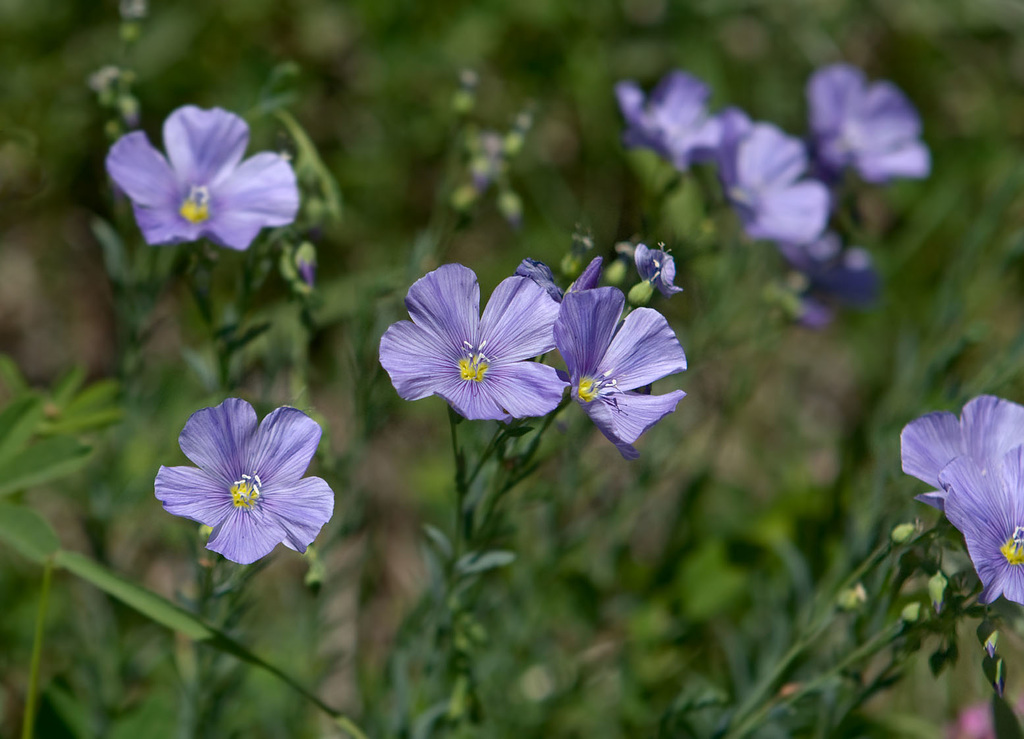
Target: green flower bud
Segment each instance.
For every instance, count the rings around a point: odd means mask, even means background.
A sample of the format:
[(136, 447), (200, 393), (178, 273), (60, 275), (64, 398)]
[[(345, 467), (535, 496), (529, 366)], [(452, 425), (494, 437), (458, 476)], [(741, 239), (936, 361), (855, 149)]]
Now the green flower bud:
[(645, 306), (649, 303), (654, 291), (653, 285), (648, 281), (645, 280), (638, 283), (631, 288), (627, 296), (629, 303), (635, 307), (640, 307)]
[(518, 129), (510, 132), (505, 136), (503, 144), (503, 150), (507, 158), (511, 159), (518, 155), (522, 149), (525, 141), (524, 135)]
[(898, 525), (892, 529), (890, 536), (891, 540), (894, 544), (904, 544), (912, 537), (916, 530), (916, 525), (913, 523), (904, 523)]
[(523, 208), (521, 199), (513, 190), (503, 190), (498, 194), (497, 205), (499, 211), (512, 226), (517, 228), (522, 224)]
[(941, 613), (944, 603), (944, 597), (948, 581), (942, 572), (939, 571), (929, 579), (928, 586), (928, 590), (931, 601), (936, 613)]
[(921, 610), (921, 604), (917, 601), (910, 603), (903, 608), (901, 612), (901, 619), (907, 623), (914, 623), (919, 619)]
[(466, 212), (473, 206), (477, 199), (478, 193), (475, 187), (471, 184), (467, 183), (456, 188), (452, 193), (450, 200), (452, 207), (459, 212)]
[(614, 259), (604, 273), (604, 279), (610, 285), (617, 286), (623, 283), (626, 276), (628, 268), (626, 261), (622, 259)]
[(841, 610), (848, 611), (858, 610), (867, 600), (867, 594), (865, 589), (861, 582), (841, 592), (838, 597), (838, 605)]

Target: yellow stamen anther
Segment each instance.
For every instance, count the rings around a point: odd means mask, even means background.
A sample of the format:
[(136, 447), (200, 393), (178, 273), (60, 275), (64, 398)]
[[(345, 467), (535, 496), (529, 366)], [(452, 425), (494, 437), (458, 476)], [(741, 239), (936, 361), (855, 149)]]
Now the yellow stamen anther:
[(1006, 541), (1006, 543), (999, 549), (1009, 564), (1014, 565), (1019, 565), (1024, 564), (1024, 542), (1018, 536), (1014, 536)]
[(188, 195), (183, 202), (179, 210), (180, 215), (191, 223), (195, 224), (203, 222), (209, 219), (209, 193), (205, 187), (192, 187)]
[(584, 402), (590, 402), (594, 400), (598, 397), (599, 391), (596, 381), (592, 378), (585, 377), (580, 379), (578, 389), (578, 397)]
[(261, 494), (259, 476), (243, 475), (243, 479), (236, 481), (230, 488), (234, 507), (248, 508), (254, 507)]
[(477, 382), (481, 382), (489, 365), (481, 360), (478, 356), (473, 358), (464, 358), (459, 361), (459, 366), (462, 380), (473, 380)]

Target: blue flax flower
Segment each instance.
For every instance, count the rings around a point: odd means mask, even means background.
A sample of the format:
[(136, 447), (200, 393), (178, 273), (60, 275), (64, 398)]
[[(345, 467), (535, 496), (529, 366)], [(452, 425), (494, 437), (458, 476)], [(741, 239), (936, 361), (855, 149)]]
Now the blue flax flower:
[(707, 101), (710, 96), (710, 88), (699, 79), (685, 72), (673, 71), (660, 80), (647, 100), (642, 90), (634, 81), (624, 81), (616, 84), (615, 91), (619, 106), (627, 125), (623, 138), (625, 146), (652, 149), (683, 172), (693, 163), (712, 159), (719, 140), (719, 125), (716, 119), (708, 116)]
[(145, 133), (137, 131), (122, 136), (112, 147), (106, 159), (106, 168), (113, 181), (131, 199), (137, 223), (147, 243), (154, 245), (180, 243), (206, 237), (223, 246), (238, 250), (246, 250), (262, 228), (287, 225), (295, 219), (299, 205), (299, 194), (295, 175), (288, 161), (278, 153), (262, 152), (242, 161), (249, 139), (248, 125), (238, 116), (218, 108), (207, 110), (185, 105), (174, 111), (164, 123), (163, 137), (167, 158), (151, 145)]
[(848, 166), (855, 168), (866, 182), (883, 183), (895, 178), (922, 178), (930, 173), (930, 155), (928, 147), (920, 140), (921, 120), (914, 107), (899, 88), (886, 80), (868, 84), (862, 71), (847, 64), (833, 64), (816, 71), (809, 80), (807, 89), (814, 154), (820, 175), (830, 180), (837, 180)]
[(843, 249), (839, 236), (833, 232), (826, 232), (822, 237), (806, 245), (778, 244), (778, 248), (791, 267), (801, 274), (806, 281), (806, 288), (801, 296), (802, 312), (798, 319), (804, 325), (811, 328), (819, 328), (829, 324), (835, 315), (830, 300), (854, 307), (866, 307), (878, 296), (879, 276), (873, 267), (870, 254), (859, 246)]
[(820, 181), (802, 178), (807, 168), (807, 153), (804, 145), (799, 139), (786, 135), (774, 125), (766, 123), (752, 123), (744, 112), (731, 107), (720, 114), (721, 144), (718, 150), (719, 175), (726, 197), (737, 212), (748, 235), (754, 238), (801, 244), (815, 240), (823, 231), (827, 222), (830, 208), (830, 192)]
[(956, 458), (965, 457), (971, 459), (979, 468), (996, 473), (1001, 459), (1010, 450), (1024, 443), (1024, 406), (992, 396), (982, 395), (964, 405), (960, 419), (954, 414), (946, 411), (929, 413), (906, 425), (901, 434), (902, 470), (937, 489), (920, 495), (916, 499), (941, 510), (945, 509), (948, 491), (941, 481), (940, 472)]
[(214, 528), (206, 547), (240, 564), (250, 564), (270, 553), (279, 543), (303, 553), (333, 513), (334, 493), (325, 481), (317, 477), (303, 477), (320, 441), (321, 427), (307, 415), (295, 408), (283, 407), (272, 412), (257, 427), (257, 416), (249, 402), (231, 397), (218, 406), (197, 411), (188, 419), (178, 441), (182, 451), (196, 466), (161, 466), (155, 481), (155, 494), (167, 511)]
[(380, 360), (400, 396), (409, 401), (437, 395), (443, 398), (464, 418), (508, 420), (512, 417), (542, 416), (554, 409), (561, 400), (566, 383), (558, 378), (555, 368), (527, 360), (555, 348), (552, 332), (559, 306), (535, 281), (521, 276), (508, 277), (496, 287), (481, 317), (479, 284), (473, 271), (459, 264), (447, 264), (429, 273), (411, 286), (405, 304), (413, 321), (400, 321), (390, 326), (380, 341)]
[(555, 341), (565, 361), (571, 383), (571, 394), (603, 434), (616, 445), (623, 457), (631, 460), (640, 456), (632, 444), (648, 429), (672, 411), (685, 394), (681, 389), (659, 396), (636, 391), (665, 376), (685, 370), (687, 365), (683, 350), (665, 318), (655, 310), (644, 308), (633, 310), (619, 326), (625, 300), (623, 293), (613, 286), (584, 291), (568, 293), (563, 300), (554, 331)]
[(958, 457), (945, 466), (939, 474), (939, 482), (948, 492), (945, 505), (945, 513), (950, 522), (963, 533), (969, 554), (984, 588), (978, 600), (987, 605), (1002, 595), (1014, 602), (1024, 604), (1024, 493), (1024, 446), (1017, 446), (998, 457), (991, 457), (985, 467), (969, 456)]
[[(550, 297), (557, 302), (561, 302), (563, 298), (563, 291), (558, 287), (551, 269), (545, 263), (526, 257), (516, 269), (516, 275), (530, 278), (546, 291)], [(600, 280), (603, 257), (595, 257), (565, 292), (593, 289)]]
[(657, 249), (649, 249), (645, 244), (641, 243), (636, 246), (634, 254), (635, 263), (641, 279), (648, 281), (661, 292), (663, 296), (667, 298), (676, 293), (680, 292), (684, 289), (674, 285), (675, 271), (674, 259), (668, 252)]

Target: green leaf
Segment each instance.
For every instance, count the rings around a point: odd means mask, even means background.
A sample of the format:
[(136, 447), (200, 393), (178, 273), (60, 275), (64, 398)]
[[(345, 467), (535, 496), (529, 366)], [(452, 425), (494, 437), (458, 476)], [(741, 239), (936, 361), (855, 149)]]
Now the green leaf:
[(81, 387), (85, 379), (85, 370), (81, 365), (70, 368), (56, 383), (50, 394), (53, 401), (57, 406), (62, 408), (71, 400)]
[(992, 701), (993, 721), (995, 732), (996, 739), (1024, 739), (1024, 733), (1014, 712), (1004, 699), (994, 695)]
[(511, 564), (516, 558), (515, 552), (501, 550), (495, 550), (486, 552), (472, 552), (464, 556), (456, 563), (456, 571), (463, 576), (482, 572)]
[(4, 354), (0, 354), (0, 379), (11, 393), (20, 393), (28, 390), (29, 386), (14, 360)]
[(212, 640), (217, 632), (196, 617), (159, 595), (145, 588), (127, 580), (85, 556), (75, 552), (61, 550), (56, 553), (55, 563), (59, 566), (89, 582), (98, 588), (154, 621), (195, 640)]
[(83, 465), (92, 449), (69, 437), (60, 436), (42, 440), (30, 446), (15, 458), (0, 466), (0, 496), (51, 481), (71, 473)]
[(34, 562), (41, 564), (50, 556), (58, 551), (60, 543), (56, 534), (47, 522), (33, 510), (27, 507), (4, 503), (0, 503), (0, 540)]
[(60, 416), (45, 424), (43, 432), (48, 434), (67, 433), (74, 433), (101, 428), (117, 422), (122, 418), (123, 411), (116, 403), (121, 386), (114, 380), (101, 380), (89, 386), (62, 406)]
[(10, 456), (21, 449), (33, 434), (44, 415), (43, 404), (40, 398), (31, 394), (25, 394), (15, 399), (0, 412), (0, 460)]
[(101, 246), (106, 270), (112, 281), (116, 284), (123, 284), (128, 274), (126, 251), (122, 241), (113, 226), (105, 220), (97, 217), (91, 222), (91, 230)]

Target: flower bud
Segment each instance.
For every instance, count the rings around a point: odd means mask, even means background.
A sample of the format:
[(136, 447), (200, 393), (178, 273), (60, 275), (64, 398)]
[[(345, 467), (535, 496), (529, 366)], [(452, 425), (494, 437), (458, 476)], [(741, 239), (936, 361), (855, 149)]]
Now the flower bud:
[(604, 273), (604, 279), (609, 285), (618, 286), (623, 282), (626, 276), (628, 268), (626, 261), (622, 259), (614, 259)]
[(628, 302), (635, 307), (639, 307), (646, 306), (650, 301), (653, 295), (654, 289), (650, 281), (645, 280), (638, 283), (631, 288), (628, 294)]
[(451, 205), (455, 210), (465, 213), (474, 205), (478, 196), (477, 188), (473, 185), (467, 183), (456, 188), (452, 193), (450, 200)]
[(995, 656), (999, 633), (992, 622), (984, 619), (977, 628), (977, 636), (980, 643), (987, 653), (988, 657), (992, 658)]
[(915, 601), (906, 605), (901, 612), (901, 619), (908, 624), (916, 622), (920, 616), (921, 606), (920, 602)]
[(522, 222), (523, 210), (521, 198), (512, 190), (504, 190), (499, 193), (497, 200), (497, 206), (499, 211), (503, 216), (514, 228), (518, 228)]
[(913, 523), (904, 523), (898, 525), (892, 529), (890, 536), (891, 541), (895, 544), (904, 544), (912, 537), (916, 530), (916, 525)]
[(310, 288), (314, 286), (317, 263), (317, 255), (315, 247), (308, 241), (304, 241), (297, 249), (295, 255), (295, 262), (298, 273), (304, 284)]
[(944, 603), (944, 597), (946, 588), (948, 584), (948, 580), (940, 570), (928, 580), (928, 590), (931, 601), (936, 613), (941, 613)]
[(838, 597), (838, 606), (841, 610), (848, 611), (853, 611), (858, 609), (867, 601), (867, 594), (865, 589), (861, 582), (841, 592)]

